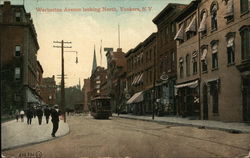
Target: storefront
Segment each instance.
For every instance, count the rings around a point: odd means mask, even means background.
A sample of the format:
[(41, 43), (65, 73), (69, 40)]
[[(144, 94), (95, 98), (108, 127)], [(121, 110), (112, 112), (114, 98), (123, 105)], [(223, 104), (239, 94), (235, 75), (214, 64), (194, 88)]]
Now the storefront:
[(128, 105), (129, 112), (137, 115), (143, 115), (145, 112), (145, 107), (143, 105), (144, 96), (143, 95), (143, 91), (139, 92), (138, 92), (133, 95), (127, 102), (127, 107)]
[(199, 84), (198, 80), (194, 80), (194, 81), (183, 83), (176, 85), (175, 86), (175, 93), (177, 101), (177, 115), (184, 116), (182, 117), (191, 116), (196, 116), (198, 117), (200, 113), (199, 100), (199, 88), (198, 84)]

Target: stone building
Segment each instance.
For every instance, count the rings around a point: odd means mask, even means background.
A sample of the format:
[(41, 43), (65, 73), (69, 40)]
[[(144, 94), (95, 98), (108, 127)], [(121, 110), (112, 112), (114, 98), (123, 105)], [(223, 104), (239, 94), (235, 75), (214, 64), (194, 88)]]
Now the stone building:
[(188, 116), (194, 116), (199, 117), (200, 113), (200, 108), (199, 103), (195, 103), (194, 97), (199, 98), (200, 92), (199, 94), (200, 71), (200, 58), (198, 46), (198, 28), (197, 24), (198, 6), (201, 1), (192, 1), (181, 13), (177, 18), (175, 22), (178, 22), (177, 26), (178, 30), (174, 39), (177, 40), (177, 66), (176, 64), (177, 72), (177, 77), (175, 89), (175, 93), (177, 101), (176, 105), (177, 109), (177, 115)]
[(157, 28), (157, 39), (156, 68), (156, 76), (155, 81), (156, 99), (158, 106), (158, 113), (175, 113), (175, 104), (174, 87), (176, 79), (176, 72), (177, 74), (176, 65), (176, 51), (177, 47), (176, 42), (174, 39), (176, 32), (176, 24), (175, 19), (186, 6), (187, 5), (173, 3), (169, 3), (153, 20), (154, 24), (156, 24)]
[(37, 60), (37, 52), (39, 48), (36, 31), (30, 13), (27, 13), (23, 5), (13, 5), (8, 1), (1, 5), (0, 6), (0, 38), (1, 66), (1, 85), (2, 89), (1, 100), (1, 104), (2, 112), (5, 112), (16, 109), (21, 109), (26, 108), (28, 104), (38, 104), (42, 101), (40, 101), (36, 91), (37, 81), (38, 77), (37, 70), (38, 65)]
[(84, 79), (84, 83), (82, 91), (83, 93), (83, 105), (84, 107), (83, 106), (84, 112), (88, 112), (89, 111), (90, 99), (90, 79), (88, 78), (86, 79)]
[(55, 105), (56, 103), (56, 88), (57, 90), (56, 84), (55, 77), (54, 75), (51, 77), (47, 77), (42, 79), (42, 83), (40, 87), (41, 97), (43, 98), (43, 102), (48, 105)]
[(108, 86), (107, 91), (108, 95), (111, 97), (111, 101), (112, 111), (113, 111), (117, 112), (118, 108), (119, 107), (125, 104), (126, 100), (125, 98), (126, 78), (126, 73), (127, 65), (126, 61), (125, 54), (126, 53), (122, 52), (122, 48), (118, 48), (117, 51), (113, 51), (112, 49), (109, 49), (106, 54), (107, 60), (107, 88)]
[[(180, 90), (183, 86), (189, 87), (188, 92), (190, 94), (191, 89), (196, 89), (198, 93), (191, 96), (194, 104), (197, 100), (199, 104), (193, 108), (192, 106), (187, 108), (194, 112), (195, 108), (199, 109), (199, 114), (200, 118), (205, 119), (228, 121), (249, 121), (250, 119), (249, 89), (250, 77), (249, 79), (250, 69), (249, 39), (250, 35), (249, 7), (250, 5), (248, 0), (235, 0), (219, 1), (215, 0), (211, 1), (205, 0), (193, 1), (189, 6), (194, 5), (197, 7), (190, 7), (190, 11), (182, 14), (179, 19), (179, 32), (185, 39), (176, 38), (179, 40), (177, 50), (179, 62), (179, 67), (178, 71), (179, 75), (177, 80), (179, 84), (175, 87)], [(187, 71), (194, 72), (194, 64), (196, 61), (198, 66), (197, 68), (198, 72), (197, 75), (188, 75)], [(181, 84), (186, 81), (190, 83)], [(186, 95), (187, 102), (190, 99), (188, 99)]]

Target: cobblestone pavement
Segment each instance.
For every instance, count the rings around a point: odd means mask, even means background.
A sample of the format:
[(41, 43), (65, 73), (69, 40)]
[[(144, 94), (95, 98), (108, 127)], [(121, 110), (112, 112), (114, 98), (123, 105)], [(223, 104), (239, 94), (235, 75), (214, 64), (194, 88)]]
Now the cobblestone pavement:
[(72, 116), (68, 118), (70, 133), (63, 137), (42, 143), (5, 151), (1, 153), (7, 157), (30, 158), (36, 154), (42, 158), (114, 158), (244, 158), (249, 154), (250, 148), (250, 134), (245, 133), (237, 134), (233, 134), (228, 132), (208, 129), (201, 129), (193, 127), (163, 124), (159, 122), (151, 122), (113, 117), (108, 120), (96, 120), (89, 116)]

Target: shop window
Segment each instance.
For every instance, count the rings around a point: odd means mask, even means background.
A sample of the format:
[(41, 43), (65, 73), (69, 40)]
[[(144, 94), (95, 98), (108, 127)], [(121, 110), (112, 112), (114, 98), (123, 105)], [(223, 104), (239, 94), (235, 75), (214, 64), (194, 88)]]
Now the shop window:
[(218, 112), (219, 114), (219, 105), (218, 100), (219, 102), (218, 96), (219, 98), (218, 89), (218, 83), (216, 82), (211, 82), (210, 85), (210, 94), (212, 97), (212, 104), (213, 110), (212, 108), (213, 113), (217, 114)]
[(248, 5), (249, 1), (250, 0), (240, 0), (240, 6), (241, 4), (240, 10), (241, 8), (241, 13), (244, 13), (248, 11), (249, 9), (249, 3)]
[(216, 3), (213, 3), (211, 7), (211, 27), (212, 31), (217, 30), (217, 13), (218, 7)]
[(17, 45), (15, 48), (15, 56), (17, 57), (21, 56), (21, 46)]
[(228, 33), (226, 37), (227, 39), (227, 57), (228, 65), (234, 64), (235, 56), (235, 48), (234, 44), (235, 46), (234, 41), (234, 33), (230, 33), (232, 32)]
[(241, 41), (241, 52), (242, 60), (245, 60), (250, 59), (250, 25), (246, 26), (244, 26), (240, 29)]

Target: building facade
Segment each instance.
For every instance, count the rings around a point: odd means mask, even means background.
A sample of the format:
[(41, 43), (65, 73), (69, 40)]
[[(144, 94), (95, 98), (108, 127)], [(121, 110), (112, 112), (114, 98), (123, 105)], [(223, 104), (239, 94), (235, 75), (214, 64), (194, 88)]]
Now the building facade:
[(42, 83), (40, 87), (41, 97), (43, 98), (43, 102), (48, 105), (51, 105), (52, 106), (56, 104), (56, 91), (57, 89), (56, 84), (55, 77), (54, 75), (51, 77), (43, 78), (42, 81)]
[[(178, 96), (180, 99), (180, 103), (183, 99), (187, 104), (186, 109), (192, 113), (199, 109), (199, 114), (200, 118), (205, 119), (227, 121), (249, 121), (250, 114), (249, 93), (249, 73), (250, 69), (249, 62), (250, 57), (249, 44), (249, 30), (250, 26), (249, 13), (249, 1), (243, 0), (238, 1), (234, 0), (220, 1), (213, 0), (215, 1), (201, 0), (203, 1), (193, 1), (190, 5), (195, 5), (180, 16), (178, 25), (179, 31), (179, 37), (184, 37), (184, 39), (176, 38), (179, 42), (178, 43), (177, 51), (179, 62), (178, 76), (176, 88), (178, 89)], [(180, 90), (186, 87), (186, 94)], [(196, 66), (197, 64), (197, 74), (193, 74), (196, 72)], [(192, 94), (192, 96), (188, 96), (187, 94)], [(191, 104), (196, 106), (188, 106)]]
[(86, 79), (84, 79), (84, 83), (82, 91), (83, 93), (83, 106), (84, 106), (83, 108), (84, 112), (88, 112), (89, 111), (90, 101), (90, 79), (88, 78)]
[(176, 32), (176, 24), (175, 20), (180, 13), (186, 6), (182, 4), (176, 4), (169, 3), (153, 20), (157, 27), (157, 39), (156, 44), (157, 42), (156, 65), (156, 76), (155, 80), (156, 84), (155, 91), (156, 89), (156, 98), (158, 109), (157, 113), (170, 113), (172, 114), (176, 113), (174, 90), (174, 87), (176, 79), (177, 72), (176, 67), (176, 51), (177, 47), (176, 42), (174, 39)]
[(39, 76), (37, 72), (38, 68), (37, 57), (37, 52), (39, 48), (36, 31), (30, 13), (27, 13), (23, 5), (11, 5), (11, 3), (7, 1), (2, 5), (0, 5), (0, 38), (1, 46), (0, 50), (1, 54), (1, 80), (2, 92), (1, 97), (2, 111), (5, 112), (15, 109), (22, 109), (26, 108), (28, 104), (32, 104), (34, 103), (39, 104), (41, 101), (36, 91), (37, 84)]
[(113, 111), (117, 112), (119, 107), (124, 105), (126, 101), (125, 98), (126, 77), (126, 73), (127, 65), (126, 61), (125, 54), (126, 53), (122, 52), (122, 48), (118, 48), (117, 51), (113, 51), (111, 48), (106, 54), (107, 62), (107, 88), (108, 86), (107, 91), (108, 95), (111, 97), (111, 101), (112, 111)]

